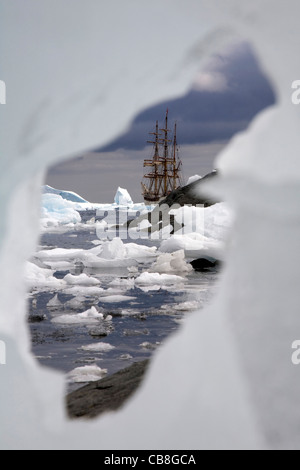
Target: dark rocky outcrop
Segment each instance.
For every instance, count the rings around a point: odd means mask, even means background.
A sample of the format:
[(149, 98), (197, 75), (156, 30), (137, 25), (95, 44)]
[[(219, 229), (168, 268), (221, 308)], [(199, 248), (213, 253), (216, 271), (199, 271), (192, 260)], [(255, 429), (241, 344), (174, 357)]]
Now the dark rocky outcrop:
[(213, 171), (202, 178), (186, 186), (180, 188), (171, 192), (165, 199), (161, 201), (159, 205), (168, 204), (166, 205), (171, 206), (175, 204), (179, 204), (180, 206), (189, 205), (198, 205), (202, 204), (207, 207), (219, 202), (207, 196), (204, 190), (202, 190), (203, 183), (205, 183), (214, 178), (218, 175), (218, 171)]
[(93, 418), (105, 412), (115, 410), (121, 407), (128, 398), (136, 391), (142, 380), (149, 364), (149, 359), (141, 362), (135, 363), (111, 376), (107, 377), (96, 382), (91, 383), (69, 394), (66, 399), (67, 408), (68, 414), (70, 418), (77, 418), (81, 417), (88, 418)]

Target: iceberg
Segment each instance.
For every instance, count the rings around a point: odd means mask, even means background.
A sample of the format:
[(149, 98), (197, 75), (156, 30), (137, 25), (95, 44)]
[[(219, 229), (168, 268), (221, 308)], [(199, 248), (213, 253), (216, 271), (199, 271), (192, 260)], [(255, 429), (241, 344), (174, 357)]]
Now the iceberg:
[(59, 190), (47, 185), (42, 186), (42, 193), (47, 194), (55, 194), (60, 196), (64, 199), (70, 201), (80, 203), (90, 203), (76, 193), (71, 191), (61, 190)]
[(42, 227), (45, 228), (54, 227), (59, 225), (76, 224), (81, 222), (81, 217), (79, 213), (74, 208), (74, 204), (61, 196), (57, 194), (44, 193), (42, 196), (42, 204), (41, 219)]
[(117, 190), (114, 200), (115, 204), (121, 206), (129, 206), (133, 205), (133, 202), (127, 190), (120, 187)]

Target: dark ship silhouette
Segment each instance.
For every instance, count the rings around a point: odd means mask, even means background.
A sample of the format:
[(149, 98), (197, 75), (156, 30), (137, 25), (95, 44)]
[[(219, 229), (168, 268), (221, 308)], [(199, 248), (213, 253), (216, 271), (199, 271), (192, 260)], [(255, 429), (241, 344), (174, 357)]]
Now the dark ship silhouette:
[(144, 168), (147, 168), (142, 184), (142, 194), (147, 204), (155, 204), (175, 190), (182, 186), (182, 178), (181, 173), (182, 161), (178, 158), (177, 133), (177, 125), (175, 122), (173, 139), (169, 139), (169, 133), (172, 131), (168, 129), (168, 110), (167, 109), (164, 128), (159, 129), (158, 121), (156, 121), (156, 131), (149, 134), (154, 135), (154, 139), (146, 142), (153, 144), (154, 150), (152, 159), (148, 159), (144, 160)]

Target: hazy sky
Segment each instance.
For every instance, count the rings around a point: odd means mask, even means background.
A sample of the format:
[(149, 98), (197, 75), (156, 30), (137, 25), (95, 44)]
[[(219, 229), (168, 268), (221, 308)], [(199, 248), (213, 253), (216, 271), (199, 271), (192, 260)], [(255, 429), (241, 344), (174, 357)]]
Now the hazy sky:
[(203, 175), (214, 169), (214, 158), (235, 133), (246, 128), (255, 115), (262, 109), (274, 103), (274, 94), (266, 78), (262, 73), (250, 48), (245, 42), (228, 47), (220, 54), (214, 55), (204, 71), (198, 74), (190, 91), (184, 96), (175, 100), (161, 103), (146, 110), (136, 117), (129, 131), (105, 147), (85, 154), (80, 157), (53, 167), (49, 171), (46, 182), (53, 187), (75, 191), (91, 202), (112, 202), (118, 185), (128, 189), (134, 201), (138, 202), (142, 200), (140, 183), (143, 175), (143, 158), (150, 158), (152, 150), (151, 145), (147, 145), (148, 133), (154, 130), (156, 119), (163, 126), (166, 109), (169, 108), (169, 129), (177, 122), (177, 134), (184, 174), (186, 178), (195, 174)]

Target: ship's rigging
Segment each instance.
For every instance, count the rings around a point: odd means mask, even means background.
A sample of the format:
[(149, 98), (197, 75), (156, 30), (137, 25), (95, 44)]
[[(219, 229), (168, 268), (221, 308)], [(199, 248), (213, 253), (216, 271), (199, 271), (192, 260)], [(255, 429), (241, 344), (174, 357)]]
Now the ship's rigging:
[(157, 203), (163, 198), (167, 196), (170, 192), (180, 187), (182, 183), (181, 178), (181, 169), (182, 163), (178, 157), (177, 132), (177, 124), (174, 125), (174, 130), (173, 139), (169, 138), (170, 129), (168, 129), (168, 109), (166, 114), (164, 127), (159, 129), (158, 121), (156, 121), (156, 125), (155, 132), (149, 133), (155, 137), (147, 142), (153, 145), (154, 150), (152, 159), (148, 159), (144, 160), (144, 168), (147, 168), (142, 185), (142, 192), (145, 202), (150, 204)]

